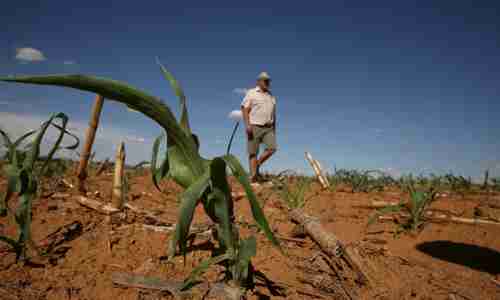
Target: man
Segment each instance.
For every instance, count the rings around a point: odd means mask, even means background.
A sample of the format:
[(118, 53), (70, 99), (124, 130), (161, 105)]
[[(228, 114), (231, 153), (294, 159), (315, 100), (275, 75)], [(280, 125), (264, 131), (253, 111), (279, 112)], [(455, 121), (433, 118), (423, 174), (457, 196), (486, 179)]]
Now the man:
[[(242, 102), (241, 108), (244, 121), (246, 128), (247, 142), (251, 179), (253, 183), (258, 182), (260, 178), (259, 169), (265, 161), (266, 161), (275, 153), (277, 148), (276, 139), (276, 98), (271, 94), (270, 90), (271, 78), (266, 72), (262, 72), (257, 79), (257, 86), (247, 92)], [(261, 144), (266, 144), (266, 149), (259, 158), (258, 156), (259, 148)]]

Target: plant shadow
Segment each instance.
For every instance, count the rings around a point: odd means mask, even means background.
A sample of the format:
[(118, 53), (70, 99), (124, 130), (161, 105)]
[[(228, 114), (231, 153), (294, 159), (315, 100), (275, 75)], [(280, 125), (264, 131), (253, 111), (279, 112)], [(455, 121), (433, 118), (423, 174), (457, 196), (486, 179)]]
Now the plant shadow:
[[(255, 279), (257, 280), (256, 286), (261, 286), (267, 289), (269, 292), (273, 297), (278, 296), (282, 296), (280, 297), (286, 296), (285, 292), (285, 288), (276, 283), (267, 277), (263, 272), (256, 270), (254, 270)], [(261, 299), (263, 300), (267, 299), (271, 299), (271, 297), (267, 295), (265, 295), (259, 292), (255, 292), (257, 299)]]
[(500, 273), (500, 252), (489, 248), (468, 244), (442, 240), (440, 241), (425, 242), (417, 245), (416, 249), (426, 254), (438, 259), (457, 264), (476, 270), (489, 273), (495, 275)]

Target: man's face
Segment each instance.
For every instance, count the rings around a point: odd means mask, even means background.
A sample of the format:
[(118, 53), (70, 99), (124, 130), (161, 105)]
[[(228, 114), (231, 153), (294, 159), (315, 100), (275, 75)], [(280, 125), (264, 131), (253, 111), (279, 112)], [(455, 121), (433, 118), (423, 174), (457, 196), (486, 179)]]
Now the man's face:
[(269, 79), (259, 79), (257, 82), (257, 84), (261, 89), (268, 90), (270, 88), (271, 82)]

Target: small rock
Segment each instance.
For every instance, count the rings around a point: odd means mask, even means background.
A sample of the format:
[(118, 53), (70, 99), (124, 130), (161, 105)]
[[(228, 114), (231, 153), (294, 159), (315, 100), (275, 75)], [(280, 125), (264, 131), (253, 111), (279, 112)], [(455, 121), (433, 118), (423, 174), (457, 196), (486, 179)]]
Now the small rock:
[(58, 208), (57, 204), (49, 204), (47, 210), (49, 211), (53, 211), (58, 209)]

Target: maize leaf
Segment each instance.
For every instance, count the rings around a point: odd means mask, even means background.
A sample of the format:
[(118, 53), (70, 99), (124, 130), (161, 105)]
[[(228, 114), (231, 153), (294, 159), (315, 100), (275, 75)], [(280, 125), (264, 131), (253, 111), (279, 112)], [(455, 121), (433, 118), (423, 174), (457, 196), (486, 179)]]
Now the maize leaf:
[(281, 250), (279, 242), (276, 238), (271, 230), (269, 225), (253, 191), (248, 178), (245, 171), (235, 156), (231, 155), (226, 155), (222, 157), (231, 170), (233, 175), (240, 183), (243, 187), (246, 193), (251, 209), (253, 217), (256, 222), (257, 226), (262, 230), (267, 238), (271, 241), (273, 245), (278, 247)]
[[(186, 245), (187, 237), (189, 233), (189, 229), (192, 222), (194, 211), (200, 199), (205, 192), (209, 185), (210, 179), (210, 175), (208, 171), (200, 177), (188, 188), (181, 194), (181, 205), (180, 205), (178, 221), (172, 243), (175, 246), (171, 250), (175, 252), (176, 245), (179, 245), (180, 254), (185, 255), (186, 251)], [(176, 253), (169, 253), (169, 257), (173, 257)]]

